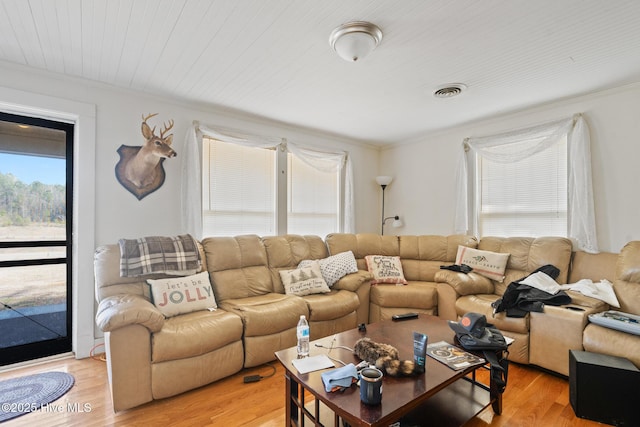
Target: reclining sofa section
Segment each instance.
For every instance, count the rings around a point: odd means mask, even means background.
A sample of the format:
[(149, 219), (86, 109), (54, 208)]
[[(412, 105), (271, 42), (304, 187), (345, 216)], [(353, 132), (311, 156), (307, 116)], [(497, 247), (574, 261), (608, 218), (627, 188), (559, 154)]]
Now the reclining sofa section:
[(279, 236), (262, 238), (251, 236), (205, 238), (202, 242), (215, 295), (220, 308), (236, 315), (241, 319), (244, 327), (244, 367), (257, 366), (274, 359), (274, 352), (296, 345), (296, 328), (300, 315), (305, 315), (310, 322), (311, 340), (356, 327), (360, 300), (358, 289), (362, 286), (366, 287), (360, 292), (366, 296), (370, 276), (365, 271), (346, 276), (333, 285), (329, 293), (298, 296), (286, 294), (279, 274), (280, 270), (296, 268), (301, 261), (308, 259), (322, 259), (328, 257), (327, 249), (322, 239), (316, 236)]
[[(243, 326), (241, 317), (223, 310), (209, 311), (203, 310), (167, 318), (152, 304), (146, 278), (162, 278), (168, 276), (158, 275), (134, 278), (120, 277), (120, 251), (118, 245), (108, 245), (97, 248), (94, 257), (96, 296), (99, 304), (96, 316), (97, 325), (104, 333), (108, 374), (114, 410), (118, 411), (134, 407), (150, 401), (175, 395), (201, 386), (233, 374), (242, 369), (244, 355), (242, 342)], [(205, 258), (202, 266), (206, 268)]]
[(146, 279), (166, 278), (170, 276), (120, 277), (120, 253), (118, 245), (108, 245), (96, 249), (94, 261), (98, 307), (96, 318), (97, 325), (104, 333), (109, 379), (115, 411), (134, 407), (152, 400), (168, 397), (212, 382), (237, 372), (244, 367), (256, 366), (275, 359), (274, 352), (296, 344), (296, 326), (301, 314), (310, 320), (312, 339), (355, 328), (359, 321), (367, 322), (370, 273), (363, 271), (348, 274), (336, 282), (328, 293), (300, 296), (286, 295), (278, 270), (296, 268), (302, 260), (328, 258), (328, 251), (323, 240), (317, 236), (282, 236), (261, 238), (254, 235), (232, 237), (214, 237), (203, 239), (201, 249), (203, 270), (208, 271), (218, 308), (214, 311), (202, 310), (166, 318), (152, 303)]

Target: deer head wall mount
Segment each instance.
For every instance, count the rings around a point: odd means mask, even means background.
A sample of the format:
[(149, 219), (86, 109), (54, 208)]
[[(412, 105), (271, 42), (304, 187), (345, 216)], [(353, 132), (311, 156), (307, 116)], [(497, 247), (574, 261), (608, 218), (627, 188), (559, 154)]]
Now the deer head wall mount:
[(158, 113), (142, 116), (141, 132), (145, 140), (144, 146), (137, 146), (121, 145), (117, 151), (121, 158), (115, 168), (115, 173), (118, 180), (125, 188), (140, 200), (163, 185), (165, 178), (163, 163), (165, 159), (177, 156), (176, 152), (171, 147), (173, 134), (166, 135), (175, 123), (171, 119), (167, 124), (163, 123), (163, 128), (157, 136), (155, 132), (156, 127), (151, 128), (147, 121)]

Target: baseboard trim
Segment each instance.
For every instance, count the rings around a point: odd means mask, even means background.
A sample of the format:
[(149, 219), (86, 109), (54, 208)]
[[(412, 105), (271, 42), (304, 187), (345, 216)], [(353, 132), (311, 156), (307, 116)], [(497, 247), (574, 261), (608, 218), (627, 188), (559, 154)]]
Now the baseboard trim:
[[(10, 365), (0, 366), (0, 373), (7, 372), (27, 367), (31, 367), (47, 363), (53, 361), (68, 359), (73, 358), (80, 359), (83, 357), (79, 357), (73, 352), (66, 352), (58, 354), (36, 359), (16, 363)], [(95, 350), (104, 345), (104, 338), (94, 339), (94, 344), (91, 349), (88, 357), (93, 357), (104, 352), (105, 351), (96, 352)]]
[(36, 359), (20, 362), (13, 364), (0, 367), (0, 372), (7, 372), (19, 369), (26, 367), (31, 367), (47, 363), (53, 361), (74, 358), (74, 352), (67, 352), (59, 354)]

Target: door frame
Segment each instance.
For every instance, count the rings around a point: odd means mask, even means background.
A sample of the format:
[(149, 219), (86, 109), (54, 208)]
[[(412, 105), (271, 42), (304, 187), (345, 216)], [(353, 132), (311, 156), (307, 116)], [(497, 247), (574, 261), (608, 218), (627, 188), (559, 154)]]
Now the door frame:
[(73, 198), (72, 261), (73, 265), (72, 292), (72, 352), (76, 358), (89, 357), (94, 346), (103, 340), (96, 338), (95, 317), (95, 292), (93, 266), (93, 255), (95, 251), (95, 189), (96, 105), (4, 87), (0, 87), (0, 111), (12, 114), (42, 118), (74, 124), (73, 180), (75, 184)]

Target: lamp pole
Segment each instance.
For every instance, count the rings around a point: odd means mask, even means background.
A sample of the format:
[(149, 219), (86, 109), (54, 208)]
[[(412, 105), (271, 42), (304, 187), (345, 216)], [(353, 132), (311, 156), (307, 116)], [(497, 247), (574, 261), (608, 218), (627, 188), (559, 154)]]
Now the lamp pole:
[(384, 235), (384, 216), (385, 196), (385, 190), (387, 185), (381, 185), (382, 191), (382, 206), (381, 225), (381, 235)]
[(387, 186), (393, 181), (393, 177), (389, 176), (377, 176), (376, 181), (380, 186), (382, 190), (382, 201), (381, 224), (381, 235), (384, 235), (384, 222), (385, 216), (384, 218), (385, 196), (385, 190)]

